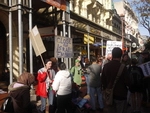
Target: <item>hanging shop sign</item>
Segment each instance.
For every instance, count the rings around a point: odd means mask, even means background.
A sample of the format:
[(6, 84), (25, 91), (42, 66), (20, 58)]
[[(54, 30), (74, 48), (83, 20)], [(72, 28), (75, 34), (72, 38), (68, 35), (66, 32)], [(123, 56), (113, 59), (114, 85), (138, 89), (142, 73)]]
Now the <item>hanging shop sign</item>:
[(47, 3), (60, 9), (66, 11), (67, 7), (66, 6), (66, 0), (40, 0)]
[(72, 38), (57, 36), (55, 36), (55, 57), (58, 58), (72, 58), (73, 56), (73, 49)]

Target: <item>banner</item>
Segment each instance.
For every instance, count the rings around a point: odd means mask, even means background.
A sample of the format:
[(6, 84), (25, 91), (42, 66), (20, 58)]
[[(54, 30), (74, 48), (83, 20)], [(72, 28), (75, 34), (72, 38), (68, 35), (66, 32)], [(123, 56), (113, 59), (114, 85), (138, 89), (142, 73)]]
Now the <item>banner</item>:
[(143, 73), (145, 77), (150, 76), (150, 61), (145, 63), (144, 63), (138, 66), (142, 68)]
[(73, 51), (72, 38), (57, 36), (55, 36), (55, 57), (58, 58), (72, 58), (73, 56)]
[(114, 47), (118, 47), (122, 49), (122, 42), (120, 41), (107, 41), (106, 46), (106, 55), (105, 53), (106, 57), (110, 52), (111, 54)]
[(67, 7), (66, 6), (66, 0), (42, 0), (42, 1), (47, 3), (60, 9), (66, 11)]
[(36, 56), (38, 56), (45, 52), (46, 50), (42, 40), (39, 32), (37, 28), (37, 26), (35, 26), (29, 33), (29, 37), (30, 39), (35, 52)]

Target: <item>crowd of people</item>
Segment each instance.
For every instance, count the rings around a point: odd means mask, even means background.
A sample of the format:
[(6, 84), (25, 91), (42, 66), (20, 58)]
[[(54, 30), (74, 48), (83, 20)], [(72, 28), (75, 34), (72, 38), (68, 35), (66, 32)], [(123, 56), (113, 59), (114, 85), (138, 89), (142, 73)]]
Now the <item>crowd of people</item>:
[[(105, 102), (103, 98), (103, 91), (107, 88), (112, 88), (118, 72), (121, 65), (123, 64), (125, 65), (121, 74), (113, 89), (113, 103), (111, 106), (107, 106), (108, 110), (108, 113), (112, 113), (113, 111), (116, 113), (127, 113), (127, 106), (130, 105), (133, 113), (141, 113), (141, 105), (145, 106), (150, 107), (150, 76), (145, 77), (143, 73), (142, 68), (137, 65), (139, 65), (150, 61), (150, 55), (148, 51), (144, 51), (141, 53), (137, 53), (129, 57), (128, 53), (123, 53), (121, 49), (116, 46), (112, 51), (106, 58), (102, 57), (98, 57), (92, 56), (90, 60), (86, 57), (82, 58), (81, 56), (78, 56), (75, 61), (75, 65), (69, 69), (66, 68), (66, 64), (63, 62), (58, 62), (57, 59), (46, 59), (42, 68), (38, 70), (38, 74), (36, 79), (37, 81), (36, 95), (40, 97), (41, 104), (37, 111), (40, 113), (45, 113), (46, 109), (47, 99), (49, 106), (49, 113), (74, 113), (72, 106), (72, 85), (74, 82), (79, 89), (83, 88), (82, 87), (82, 76), (85, 76), (86, 80), (87, 91), (86, 94), (90, 96), (89, 103), (91, 107), (90, 111), (95, 112), (97, 111), (102, 112), (106, 106)], [(18, 80), (14, 83), (9, 85), (10, 94), (14, 99), (14, 105), (15, 113), (30, 113), (32, 108), (36, 108), (30, 102), (30, 86), (34, 83), (35, 79), (33, 75), (29, 73), (25, 72), (19, 76)], [(136, 71), (137, 73), (132, 73)]]

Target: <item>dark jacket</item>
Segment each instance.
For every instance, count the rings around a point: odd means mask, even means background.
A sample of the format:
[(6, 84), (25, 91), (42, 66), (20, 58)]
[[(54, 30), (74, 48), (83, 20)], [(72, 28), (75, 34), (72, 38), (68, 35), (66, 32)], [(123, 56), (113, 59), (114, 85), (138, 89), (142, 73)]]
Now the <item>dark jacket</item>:
[[(120, 61), (114, 60), (110, 61), (109, 63), (105, 64), (103, 69), (101, 78), (102, 82), (102, 85), (105, 91), (105, 88), (112, 88), (113, 84), (119, 70), (119, 68), (121, 65)], [(128, 92), (127, 86), (131, 85), (130, 84), (129, 77), (127, 73), (127, 69), (126, 66), (123, 70), (123, 71), (114, 88), (114, 92), (113, 93), (114, 99), (121, 100), (125, 100), (127, 97), (127, 90)]]
[(9, 86), (8, 88), (10, 92), (10, 96), (13, 97), (13, 105), (15, 112), (16, 113), (32, 113), (31, 110), (30, 104), (31, 106), (30, 101), (30, 87), (27, 85), (25, 85), (14, 88), (13, 87), (15, 83), (14, 83), (10, 85)]

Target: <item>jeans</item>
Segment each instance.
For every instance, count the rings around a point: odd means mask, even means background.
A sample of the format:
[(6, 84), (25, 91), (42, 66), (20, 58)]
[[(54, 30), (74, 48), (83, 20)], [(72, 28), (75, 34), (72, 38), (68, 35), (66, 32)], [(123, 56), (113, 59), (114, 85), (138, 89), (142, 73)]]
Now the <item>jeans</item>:
[(127, 113), (127, 100), (115, 100), (114, 98), (113, 103), (114, 101), (113, 105), (108, 107), (108, 113)]
[(103, 101), (101, 88), (99, 87), (93, 88), (95, 87), (90, 87), (90, 104), (93, 110), (96, 110), (96, 99), (95, 94), (96, 94), (98, 98), (99, 108), (103, 109), (104, 108), (104, 104)]
[[(48, 103), (49, 105), (53, 105), (54, 94), (52, 90), (49, 90), (48, 95)], [(41, 98), (41, 106), (40, 110), (43, 111), (47, 108), (46, 107), (47, 98), (43, 97), (39, 97)]]
[(89, 87), (89, 77), (88, 79), (89, 74), (84, 74), (86, 80), (87, 88), (87, 94), (91, 93), (90, 92)]

